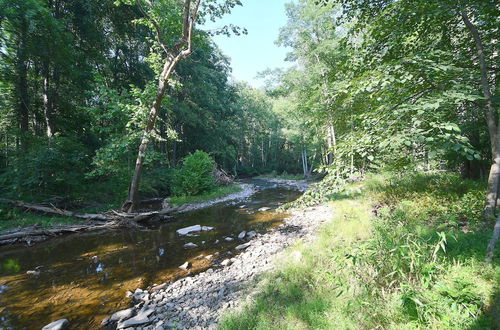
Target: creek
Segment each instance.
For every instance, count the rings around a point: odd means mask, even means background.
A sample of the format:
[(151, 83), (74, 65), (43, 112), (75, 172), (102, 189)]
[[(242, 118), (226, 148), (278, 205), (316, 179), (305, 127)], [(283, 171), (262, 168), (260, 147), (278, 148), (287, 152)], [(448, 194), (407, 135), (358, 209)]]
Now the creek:
[[(273, 211), (280, 205), (296, 199), (301, 192), (261, 180), (246, 181), (258, 186), (258, 191), (246, 200), (223, 203), (203, 209), (176, 215), (167, 222), (149, 224), (147, 230), (118, 230), (63, 236), (31, 247), (13, 246), (0, 248), (0, 328), (11, 329), (39, 329), (50, 322), (63, 318), (69, 319), (72, 328), (94, 329), (100, 327), (100, 321), (114, 311), (130, 306), (130, 299), (125, 296), (127, 291), (175, 280), (207, 269), (221, 252), (233, 251), (241, 242), (237, 237), (241, 231), (254, 231), (262, 233), (281, 224), (288, 214)], [(204, 231), (188, 236), (181, 236), (176, 233), (178, 229), (198, 224), (215, 228), (210, 231)], [(193, 265), (189, 270), (178, 269), (187, 260)], [(197, 248), (184, 248), (185, 243), (195, 243)], [(232, 237), (234, 241), (226, 241), (225, 237)]]

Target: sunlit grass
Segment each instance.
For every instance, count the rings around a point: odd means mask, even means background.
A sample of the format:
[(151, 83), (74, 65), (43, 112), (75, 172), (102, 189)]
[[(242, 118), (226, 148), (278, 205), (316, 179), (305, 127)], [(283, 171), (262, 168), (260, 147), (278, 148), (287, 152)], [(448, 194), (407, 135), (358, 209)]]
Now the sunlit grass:
[(391, 174), (375, 175), (360, 183), (348, 186), (340, 199), (332, 201), (335, 210), (331, 221), (320, 229), (319, 236), (313, 243), (296, 245), (278, 262), (276, 271), (266, 275), (257, 285), (259, 293), (240, 310), (224, 316), (221, 329), (362, 329), (375, 328), (398, 329), (482, 329), (493, 328), (493, 311), (494, 297), (498, 294), (500, 279), (499, 262), (489, 266), (483, 261), (488, 238), (493, 226), (479, 221), (485, 185), (471, 181), (464, 181), (457, 176), (442, 173), (438, 174), (416, 174), (403, 177)]

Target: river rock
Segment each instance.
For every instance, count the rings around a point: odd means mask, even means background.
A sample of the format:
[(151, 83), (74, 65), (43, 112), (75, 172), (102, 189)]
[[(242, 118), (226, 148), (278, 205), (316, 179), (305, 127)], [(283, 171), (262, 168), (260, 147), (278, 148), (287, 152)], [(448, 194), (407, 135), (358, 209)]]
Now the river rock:
[(0, 294), (4, 293), (5, 292), (9, 289), (7, 285), (2, 284), (1, 286), (0, 284)]
[(242, 231), (238, 236), (239, 239), (244, 239), (246, 235), (246, 231)]
[(250, 243), (247, 243), (239, 245), (236, 247), (236, 250), (243, 250), (247, 248), (251, 245)]
[(133, 307), (131, 308), (125, 309), (114, 313), (109, 320), (115, 322), (130, 318), (133, 316), (134, 312), (134, 308)]
[(66, 319), (61, 319), (48, 324), (41, 329), (44, 330), (60, 330), (67, 329), (69, 325), (69, 321)]
[(251, 239), (255, 237), (257, 234), (255, 231), (251, 231), (247, 233), (246, 236), (247, 239)]
[(226, 241), (230, 242), (234, 240), (233, 238), (229, 237), (225, 237), (225, 241)]
[(180, 235), (186, 235), (192, 232), (198, 232), (202, 230), (202, 229), (201, 225), (193, 225), (195, 226), (191, 226), (179, 229), (175, 232)]
[(176, 231), (178, 235), (184, 236), (182, 235), (187, 235), (194, 232), (206, 231), (210, 231), (214, 229), (213, 227), (197, 225), (192, 225), (194, 226), (191, 226), (179, 229)]
[(269, 207), (261, 207), (263, 208), (259, 208), (258, 211), (267, 211), (272, 209)]
[(117, 328), (121, 329), (134, 326), (150, 323), (149, 317), (154, 311), (153, 309), (149, 309), (144, 311), (139, 312), (139, 314), (134, 317), (124, 321), (123, 322), (119, 322)]
[(185, 270), (189, 269), (191, 267), (191, 263), (190, 262), (186, 262), (180, 266), (179, 267), (180, 269)]
[(36, 270), (28, 270), (26, 273), (27, 275), (36, 276), (40, 275), (40, 271)]
[(227, 266), (231, 264), (232, 262), (230, 259), (226, 259), (222, 261), (221, 264), (223, 266)]
[(183, 245), (185, 249), (186, 248), (194, 248), (198, 247), (198, 245), (191, 242), (190, 242), (188, 243), (187, 243)]

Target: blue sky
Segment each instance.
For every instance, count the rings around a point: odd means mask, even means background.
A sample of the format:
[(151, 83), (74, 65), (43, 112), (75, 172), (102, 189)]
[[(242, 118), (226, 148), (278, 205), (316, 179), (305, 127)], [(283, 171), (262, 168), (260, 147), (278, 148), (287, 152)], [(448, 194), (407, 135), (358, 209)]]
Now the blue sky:
[(288, 49), (273, 44), (277, 40), (280, 28), (285, 25), (287, 19), (285, 11), (285, 4), (291, 0), (242, 0), (243, 6), (236, 7), (231, 14), (226, 16), (214, 23), (209, 22), (202, 28), (206, 30), (221, 27), (225, 25), (232, 24), (248, 29), (248, 35), (234, 36), (229, 37), (223, 36), (215, 36), (214, 40), (221, 49), (225, 55), (231, 58), (231, 65), (233, 69), (232, 76), (238, 81), (246, 81), (255, 87), (261, 87), (264, 81), (255, 78), (256, 74), (268, 68), (288, 67), (292, 64), (284, 61)]

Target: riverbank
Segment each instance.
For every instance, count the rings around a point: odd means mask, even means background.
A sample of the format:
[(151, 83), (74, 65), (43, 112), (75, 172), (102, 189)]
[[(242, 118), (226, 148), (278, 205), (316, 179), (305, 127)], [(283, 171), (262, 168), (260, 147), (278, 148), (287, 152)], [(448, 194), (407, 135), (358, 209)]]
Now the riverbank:
[(317, 240), (312, 243), (295, 245), (279, 262), (276, 270), (268, 274), (245, 293), (252, 298), (241, 300), (241, 307), (228, 310), (219, 327), (224, 330), (309, 328), (314, 329), (372, 329), (376, 328), (393, 329), (494, 329), (498, 324), (500, 269), (497, 246), (496, 258), (491, 265), (485, 262), (486, 247), (491, 236), (493, 223), (483, 221), (481, 215), (485, 187), (483, 183), (464, 179), (450, 173), (417, 173), (401, 175), (385, 173), (371, 176), (361, 182), (347, 185), (345, 189), (334, 196), (331, 203), (335, 210), (334, 219), (320, 228)]
[[(119, 328), (124, 328), (132, 326), (140, 326), (149, 329), (174, 327), (199, 329), (216, 328), (219, 318), (225, 310), (238, 304), (253, 280), (274, 267), (273, 259), (287, 247), (299, 240), (304, 242), (313, 239), (317, 227), (331, 218), (332, 210), (330, 206), (320, 206), (294, 212), (290, 218), (284, 220), (284, 224), (262, 235), (253, 236), (250, 240), (244, 232), (239, 235), (240, 244), (232, 251), (215, 256), (200, 256), (200, 258), (214, 257), (212, 267), (205, 272), (170, 283), (157, 285), (144, 291), (140, 289), (131, 294), (135, 302), (134, 306), (129, 309), (117, 312), (104, 321), (104, 324), (112, 323)], [(189, 275), (189, 268), (185, 271)]]
[[(27, 221), (14, 220), (11, 227), (5, 224), (8, 220), (2, 221), (0, 236), (0, 245), (23, 244), (32, 245), (65, 234), (72, 234), (84, 232), (105, 230), (118, 228), (121, 225), (117, 222), (93, 220), (81, 221), (81, 219), (70, 217), (53, 216), (53, 217), (30, 213), (22, 212), (26, 217)], [(173, 200), (178, 203), (171, 208), (171, 212), (165, 208), (163, 213), (156, 217), (155, 221), (169, 221), (171, 214), (193, 211), (209, 207), (221, 203), (232, 201), (241, 201), (253, 195), (258, 190), (253, 184), (238, 184), (216, 192), (212, 195), (208, 194), (191, 198), (184, 201), (190, 201), (183, 204), (181, 199)], [(21, 214), (21, 211), (16, 210), (16, 214)]]

